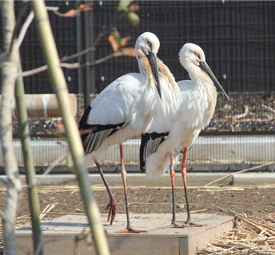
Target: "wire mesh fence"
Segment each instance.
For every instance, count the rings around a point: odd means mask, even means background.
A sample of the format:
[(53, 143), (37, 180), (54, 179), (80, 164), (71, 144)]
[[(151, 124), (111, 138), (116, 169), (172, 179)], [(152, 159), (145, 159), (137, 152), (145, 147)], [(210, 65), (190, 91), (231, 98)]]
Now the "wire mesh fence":
[[(187, 167), (187, 171), (200, 172), (206, 172), (221, 171), (230, 172), (250, 168), (257, 165), (264, 165), (254, 171), (264, 171), (275, 172), (275, 136), (200, 136), (195, 142), (188, 154)], [(58, 161), (55, 168), (51, 173), (67, 173), (71, 171), (66, 166), (68, 161), (67, 160), (68, 145), (65, 140), (53, 139), (33, 139), (31, 144), (34, 156), (34, 162), (39, 173), (43, 173), (52, 163)], [(127, 141), (123, 143), (124, 159), (128, 172), (139, 172), (139, 159), (140, 139), (136, 138)], [(118, 145), (112, 145), (107, 151), (101, 162), (104, 172), (115, 173), (120, 171), (120, 155)], [(21, 171), (24, 172), (24, 164), (22, 155), (21, 146), (19, 139), (15, 139), (14, 144), (15, 152), (19, 167), (21, 167)], [(180, 172), (180, 167), (182, 154), (175, 158), (175, 170)], [(97, 168), (92, 168), (88, 170), (92, 173), (97, 173)], [(2, 155), (0, 155), (0, 168), (3, 163)]]
[[(138, 12), (141, 22), (139, 26), (133, 27), (128, 20), (118, 20), (117, 28), (122, 36), (131, 35), (130, 46), (134, 46), (135, 40), (141, 32), (150, 31), (156, 34), (160, 40), (161, 46), (158, 55), (170, 69), (177, 80), (189, 79), (187, 72), (180, 65), (178, 59), (178, 52), (185, 42), (192, 42), (201, 46), (206, 54), (207, 62), (231, 98), (230, 103), (223, 97), (219, 95), (214, 117), (190, 151), (188, 170), (209, 170), (214, 169), (227, 171), (241, 169), (250, 165), (263, 164), (275, 160), (274, 146), (275, 124), (275, 61), (274, 57), (275, 45), (275, 1), (137, 1), (140, 8)], [(91, 43), (99, 32), (101, 27), (110, 23), (119, 1), (94, 1), (93, 10), (87, 17), (67, 18), (56, 17), (51, 11), (49, 14), (60, 57), (75, 53), (84, 47), (85, 36), (89, 34)], [(84, 83), (89, 85), (93, 94), (99, 93), (110, 83), (118, 77), (128, 72), (138, 72), (137, 62), (134, 58), (126, 57), (120, 57), (91, 68), (92, 77), (88, 80), (83, 70), (64, 70), (70, 93), (76, 93), (78, 105), (76, 118), (78, 122), (84, 112), (84, 101), (83, 97)], [(61, 118), (30, 119), (30, 129), (35, 149), (39, 145), (45, 155), (44, 162), (36, 161), (37, 166), (45, 166), (49, 165), (60, 156), (64, 149), (51, 149), (52, 143), (59, 148), (59, 141), (52, 133), (58, 130), (61, 122)], [(24, 71), (43, 65), (42, 59), (34, 24), (32, 24), (27, 34), (21, 49), (21, 57)], [(30, 94), (43, 93), (52, 93), (51, 87), (46, 72), (24, 79), (26, 93)], [(126, 164), (132, 165), (132, 169), (138, 170), (139, 139), (134, 139), (125, 143), (125, 157)], [(114, 165), (119, 164), (118, 155), (119, 150), (115, 146), (110, 148), (102, 162), (106, 170), (115, 171)], [(105, 37), (97, 48), (93, 58), (100, 59), (113, 51)], [(47, 5), (58, 6), (63, 13), (75, 7), (79, 3), (75, 1), (46, 1)], [(17, 121), (14, 119), (14, 138), (18, 137)], [(270, 165), (266, 170), (275, 170), (274, 165)], [(16, 2), (16, 9), (20, 8), (20, 2)], [(58, 165), (67, 165), (65, 160)], [(3, 41), (0, 37), (0, 47)], [(19, 159), (19, 165), (24, 165)]]

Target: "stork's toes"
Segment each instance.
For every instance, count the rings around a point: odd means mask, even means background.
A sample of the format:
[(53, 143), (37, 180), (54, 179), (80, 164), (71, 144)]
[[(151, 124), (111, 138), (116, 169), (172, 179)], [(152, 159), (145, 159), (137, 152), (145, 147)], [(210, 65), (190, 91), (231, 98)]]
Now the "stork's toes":
[(109, 212), (107, 220), (108, 222), (110, 219), (110, 224), (111, 226), (115, 218), (116, 214), (116, 201), (111, 200), (110, 202), (105, 209), (105, 210), (109, 209)]
[(172, 222), (171, 225), (164, 227), (165, 229), (172, 228), (185, 228), (185, 225), (179, 225), (175, 223)]
[(131, 228), (126, 228), (126, 229), (118, 231), (115, 232), (118, 233), (143, 233), (148, 231), (142, 230), (135, 230)]
[(184, 226), (189, 227), (199, 227), (208, 226), (205, 224), (198, 224), (194, 223), (191, 221), (187, 221), (184, 225)]
[(193, 227), (202, 227), (207, 225), (205, 224), (200, 224), (192, 223), (194, 222), (187, 220), (189, 221), (187, 221), (183, 224), (181, 224), (181, 225), (174, 222), (170, 223), (172, 224), (164, 228), (178, 228)]

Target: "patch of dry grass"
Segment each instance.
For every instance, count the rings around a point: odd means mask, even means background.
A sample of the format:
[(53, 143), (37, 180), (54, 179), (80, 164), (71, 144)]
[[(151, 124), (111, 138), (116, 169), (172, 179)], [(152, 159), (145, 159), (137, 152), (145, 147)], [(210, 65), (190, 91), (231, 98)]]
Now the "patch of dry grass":
[(248, 216), (245, 214), (240, 214), (229, 210), (229, 212), (235, 216), (235, 224), (234, 228), (225, 232), (221, 237), (211, 244), (207, 244), (207, 248), (201, 250), (196, 254), (204, 255), (208, 254), (223, 255), (231, 254), (244, 255), (249, 254), (268, 255), (275, 254), (275, 213), (267, 213), (253, 212), (253, 216)]

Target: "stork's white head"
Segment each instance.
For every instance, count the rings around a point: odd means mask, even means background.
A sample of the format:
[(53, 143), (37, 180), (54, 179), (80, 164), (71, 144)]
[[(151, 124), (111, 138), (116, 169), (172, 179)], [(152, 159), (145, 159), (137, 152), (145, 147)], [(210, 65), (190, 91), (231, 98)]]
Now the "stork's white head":
[(186, 43), (181, 49), (179, 53), (180, 62), (184, 68), (188, 70), (190, 65), (194, 65), (193, 64), (199, 67), (200, 66), (200, 62), (205, 62), (205, 55), (202, 49), (198, 45), (191, 43)]
[[(160, 85), (159, 74), (159, 70), (157, 60), (157, 53), (159, 49), (160, 45), (159, 38), (158, 40), (157, 36), (152, 33), (148, 32), (145, 32), (139, 36), (136, 42), (135, 48), (137, 53), (137, 60), (138, 58), (140, 69), (147, 70), (151, 69), (152, 73), (155, 78), (156, 84), (155, 84), (159, 95), (161, 99), (161, 95)], [(148, 63), (148, 61), (144, 62), (142, 60), (143, 66), (139, 60), (139, 59), (143, 59), (147, 57), (149, 61), (149, 65), (144, 63)]]
[(145, 32), (139, 36), (136, 42), (135, 48), (137, 52), (138, 57), (148, 56), (150, 51), (151, 52), (157, 55), (160, 45), (160, 44), (159, 40), (156, 35), (150, 32)]
[(202, 71), (203, 71), (204, 76), (206, 73), (213, 81), (216, 87), (221, 90), (223, 94), (227, 97), (228, 100), (230, 100), (228, 96), (219, 82), (206, 62), (205, 57), (205, 55), (203, 51), (198, 45), (191, 43), (186, 43), (182, 48), (179, 53), (179, 56), (180, 62), (184, 68), (188, 71), (190, 76), (193, 77), (198, 77), (198, 73)]

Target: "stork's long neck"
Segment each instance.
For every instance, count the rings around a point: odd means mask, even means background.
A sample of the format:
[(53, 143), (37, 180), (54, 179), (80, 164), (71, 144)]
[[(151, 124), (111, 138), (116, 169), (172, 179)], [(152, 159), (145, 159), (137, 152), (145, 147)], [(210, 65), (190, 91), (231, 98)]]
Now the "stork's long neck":
[(214, 96), (217, 97), (217, 91), (213, 81), (210, 76), (203, 71), (202, 71), (200, 67), (194, 66), (196, 67), (189, 67), (188, 70), (189, 75), (192, 81), (198, 86), (202, 89), (204, 89)]
[(217, 99), (217, 91), (213, 81), (209, 76), (208, 74), (207, 74), (198, 67), (196, 67), (192, 70), (188, 70), (191, 79), (196, 85), (198, 90), (205, 95), (204, 96), (205, 102), (207, 102), (207, 106), (205, 114), (209, 115), (208, 116), (209, 122), (212, 117), (214, 113), (216, 105)]
[(152, 119), (155, 114), (156, 109), (155, 104), (160, 101), (159, 96), (155, 87), (155, 83), (156, 83), (148, 58), (144, 56), (138, 56), (137, 54), (137, 60), (140, 72), (144, 79), (140, 84), (140, 88), (141, 98), (138, 107), (141, 107), (140, 112), (144, 117), (146, 125), (148, 125), (151, 123)]
[[(151, 67), (147, 58), (145, 57), (138, 57), (138, 63), (141, 74), (145, 76), (146, 82), (143, 84), (146, 84), (144, 89), (147, 90), (144, 94), (145, 98), (150, 97), (149, 101), (152, 100), (151, 103), (152, 107), (154, 104), (154, 112), (153, 114), (158, 116), (162, 115), (166, 115), (176, 110), (181, 101), (181, 94), (178, 86), (173, 75), (170, 71), (168, 67), (159, 59), (157, 59), (158, 63), (159, 70), (160, 84), (162, 96), (162, 99), (160, 99), (155, 86), (156, 81), (152, 72)], [(151, 93), (155, 94), (153, 97), (148, 95)]]
[(168, 91), (171, 95), (172, 99), (175, 100), (177, 99), (177, 95), (179, 95), (180, 91), (178, 86), (173, 75), (167, 66), (158, 58), (158, 64), (159, 68), (160, 78), (164, 80), (165, 84), (166, 84), (169, 91)]
[(151, 69), (148, 58), (144, 56), (141, 57), (137, 56), (137, 60), (139, 68), (140, 73), (147, 78), (153, 79), (153, 75)]

